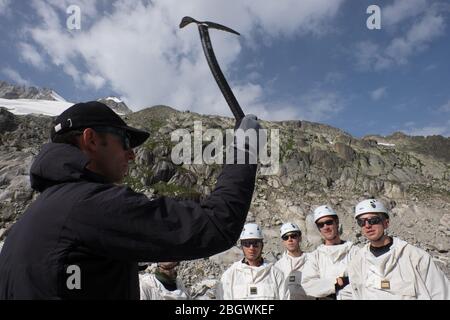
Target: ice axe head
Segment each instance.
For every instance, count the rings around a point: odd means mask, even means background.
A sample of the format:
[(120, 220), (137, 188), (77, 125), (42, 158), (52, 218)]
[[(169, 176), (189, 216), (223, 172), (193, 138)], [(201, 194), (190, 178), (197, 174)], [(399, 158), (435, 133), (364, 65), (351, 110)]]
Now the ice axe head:
[(184, 28), (187, 25), (193, 22), (200, 26), (198, 27), (203, 26), (207, 28), (211, 28), (220, 30), (236, 34), (236, 35), (240, 35), (240, 34), (232, 29), (222, 25), (213, 22), (205, 21), (198, 21), (188, 16), (184, 16), (179, 26), (180, 28)]

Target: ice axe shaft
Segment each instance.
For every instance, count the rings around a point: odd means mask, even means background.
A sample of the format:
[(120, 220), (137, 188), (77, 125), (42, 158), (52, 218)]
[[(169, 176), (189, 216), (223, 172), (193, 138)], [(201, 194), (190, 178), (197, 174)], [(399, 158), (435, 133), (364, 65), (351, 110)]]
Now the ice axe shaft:
[(210, 38), (208, 29), (212, 28), (232, 33), (239, 35), (239, 33), (225, 26), (215, 23), (206, 21), (202, 22), (196, 20), (190, 17), (184, 17), (181, 22), (179, 27), (182, 28), (193, 22), (197, 24), (199, 31), (203, 49), (206, 58), (211, 71), (220, 89), (236, 120), (241, 120), (245, 115), (226, 80), (216, 59)]

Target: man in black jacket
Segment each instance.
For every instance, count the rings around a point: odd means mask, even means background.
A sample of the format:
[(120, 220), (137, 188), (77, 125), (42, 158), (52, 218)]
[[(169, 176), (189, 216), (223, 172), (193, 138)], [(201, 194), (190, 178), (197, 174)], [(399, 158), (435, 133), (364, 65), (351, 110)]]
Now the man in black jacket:
[[(243, 227), (253, 194), (256, 171), (256, 164), (237, 164), (225, 165), (214, 190), (207, 199), (199, 203), (192, 201), (179, 201), (165, 197), (150, 200), (144, 195), (120, 185), (128, 170), (128, 163), (135, 158), (133, 150), (148, 138), (148, 133), (128, 126), (121, 118), (105, 105), (97, 102), (75, 104), (59, 116), (51, 133), (52, 143), (45, 144), (31, 167), (31, 187), (41, 193), (10, 231), (0, 255), (0, 299), (139, 299), (138, 261), (179, 261), (206, 257), (226, 250), (235, 244)], [(259, 125), (254, 116), (246, 116), (238, 128), (259, 130)]]

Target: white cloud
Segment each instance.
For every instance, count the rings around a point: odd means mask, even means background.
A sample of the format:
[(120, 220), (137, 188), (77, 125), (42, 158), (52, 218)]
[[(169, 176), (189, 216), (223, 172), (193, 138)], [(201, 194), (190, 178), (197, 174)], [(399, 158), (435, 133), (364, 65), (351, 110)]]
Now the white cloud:
[(29, 81), (25, 79), (15, 70), (9, 67), (6, 67), (1, 70), (1, 71), (4, 75), (17, 84), (22, 85), (29, 86), (31, 85), (30, 81)]
[(356, 64), (358, 69), (365, 70), (369, 70), (372, 68), (376, 70), (382, 70), (387, 68), (392, 65), (392, 60), (386, 57), (383, 50), (379, 45), (369, 41), (364, 41), (359, 43), (355, 47), (355, 52)]
[(262, 76), (259, 72), (253, 71), (249, 73), (248, 73), (246, 77), (248, 81), (253, 82), (255, 82), (261, 79), (262, 77)]
[(393, 25), (401, 22), (409, 18), (414, 17), (424, 12), (428, 5), (426, 0), (395, 0), (393, 4), (386, 6), (382, 8), (382, 23), (388, 25)]
[(370, 91), (370, 95), (372, 99), (372, 100), (377, 101), (386, 96), (387, 95), (387, 91), (386, 87), (381, 87), (377, 89), (371, 92)]
[(448, 103), (443, 104), (442, 106), (438, 108), (438, 111), (443, 112), (450, 112), (450, 99), (446, 102)]
[[(369, 41), (365, 41), (358, 43), (355, 47), (355, 55), (357, 67), (363, 70), (383, 70), (396, 65), (403, 65), (408, 63), (411, 57), (427, 49), (433, 41), (444, 34), (446, 25), (444, 17), (440, 13), (437, 6), (431, 6), (426, 10), (421, 10), (421, 14), (419, 18), (413, 20), (408, 30), (404, 35), (393, 38), (387, 46), (382, 46)], [(404, 15), (391, 13), (392, 23), (396, 23), (413, 15), (414, 10)], [(395, 2), (399, 9), (403, 7), (405, 1)], [(418, 3), (422, 1), (415, 1)]]
[[(332, 19), (344, 1), (312, 0), (303, 1), (289, 0), (273, 2), (233, 1), (210, 1), (206, 0), (178, 1), (174, 0), (136, 1), (118, 0), (114, 2), (113, 10), (106, 15), (100, 15), (98, 9), (88, 1), (51, 1), (33, 0), (33, 5), (42, 21), (38, 26), (30, 25), (26, 31), (34, 42), (49, 56), (52, 63), (58, 66), (80, 86), (89, 85), (96, 89), (108, 84), (135, 109), (158, 104), (167, 104), (177, 108), (212, 114), (230, 114), (226, 103), (213, 79), (204, 57), (196, 26), (189, 26), (181, 30), (177, 27), (183, 16), (188, 15), (196, 18), (225, 24), (240, 32), (243, 43), (248, 44), (255, 33), (268, 41), (281, 37), (296, 37), (307, 33), (320, 34), (331, 29)], [(288, 103), (279, 102), (275, 105), (267, 100), (266, 88), (250, 82), (237, 84), (229, 73), (232, 66), (237, 60), (242, 49), (238, 36), (218, 31), (211, 31), (211, 36), (219, 62), (241, 104), (247, 112), (259, 112), (260, 117), (268, 119), (297, 118), (305, 114), (314, 119), (327, 114), (327, 106), (334, 103), (332, 97), (325, 97), (320, 100), (309, 100), (319, 107), (318, 111), (302, 111)], [(66, 28), (61, 11), (64, 6), (78, 2), (87, 7), (91, 17), (96, 17), (86, 26), (82, 22), (82, 30), (69, 32)], [(258, 74), (254, 72), (246, 81), (258, 81)]]
[(333, 1), (323, 0), (305, 0), (301, 1), (293, 0), (286, 0), (284, 1), (259, 1), (257, 5), (250, 1), (245, 1), (245, 6), (251, 14), (251, 17), (255, 19), (258, 26), (263, 30), (264, 34), (270, 35), (271, 37), (290, 36), (300, 33), (310, 32), (316, 34), (320, 34), (324, 32), (330, 31), (330, 26), (327, 21), (335, 16), (344, 0)]
[(445, 29), (445, 22), (443, 17), (433, 13), (428, 13), (421, 19), (419, 23), (413, 25), (407, 33), (405, 37), (400, 37), (393, 39), (389, 46), (386, 49), (387, 56), (398, 64), (405, 64), (412, 55), (423, 50), (435, 39), (443, 34)]
[(331, 118), (338, 113), (344, 109), (344, 103), (342, 97), (338, 93), (322, 90), (316, 89), (300, 97), (300, 109), (298, 112), (301, 118), (306, 120), (313, 121), (322, 121)]
[(10, 8), (9, 8), (11, 1), (9, 0), (0, 0), (0, 16), (4, 15), (8, 15), (9, 13)]
[(45, 64), (44, 59), (37, 51), (35, 47), (27, 43), (22, 42), (18, 44), (18, 49), (22, 59), (29, 63), (36, 68), (41, 70), (45, 68)]
[(85, 82), (87, 86), (95, 88), (97, 90), (103, 87), (105, 83), (106, 82), (104, 78), (100, 76), (94, 74), (94, 75), (88, 73), (83, 75), (83, 79)]

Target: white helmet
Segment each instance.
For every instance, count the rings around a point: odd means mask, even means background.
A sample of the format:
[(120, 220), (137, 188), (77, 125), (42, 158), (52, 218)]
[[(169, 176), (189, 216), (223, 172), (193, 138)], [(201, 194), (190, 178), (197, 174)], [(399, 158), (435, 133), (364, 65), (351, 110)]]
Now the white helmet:
[(355, 219), (359, 216), (366, 213), (383, 213), (388, 219), (389, 217), (388, 211), (382, 202), (378, 200), (374, 199), (368, 199), (360, 202), (355, 206)]
[(292, 232), (299, 232), (301, 235), (301, 231), (300, 229), (296, 224), (289, 222), (282, 224), (280, 231), (280, 237), (281, 237), (287, 233)]
[(263, 239), (263, 236), (261, 228), (255, 223), (247, 223), (249, 224), (245, 224), (240, 236), (240, 240), (253, 239)]
[(327, 205), (323, 205), (318, 207), (314, 210), (313, 216), (314, 222), (316, 222), (321, 218), (327, 216), (337, 216), (336, 212), (329, 206)]

